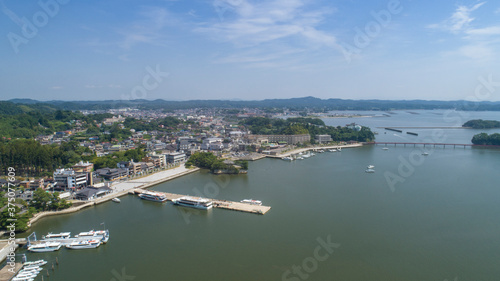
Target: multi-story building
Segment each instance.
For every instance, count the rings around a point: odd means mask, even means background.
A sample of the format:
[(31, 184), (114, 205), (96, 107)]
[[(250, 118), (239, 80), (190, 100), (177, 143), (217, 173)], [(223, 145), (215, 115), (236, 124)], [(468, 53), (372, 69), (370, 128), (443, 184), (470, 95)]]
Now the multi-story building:
[(173, 165), (179, 164), (185, 161), (186, 161), (186, 154), (177, 152), (178, 153), (173, 153), (165, 154), (167, 163), (170, 164), (175, 164)]
[(73, 189), (87, 186), (88, 182), (88, 173), (77, 173), (71, 169), (57, 169), (53, 174), (55, 184), (54, 188), (65, 190), (66, 189)]
[(330, 135), (316, 135), (315, 138), (316, 142), (321, 144), (322, 143), (326, 143), (331, 142), (333, 141)]
[(92, 172), (94, 165), (93, 163), (89, 163), (88, 160), (85, 164), (83, 161), (80, 161), (80, 162), (76, 164), (72, 167), (75, 172), (80, 173), (88, 173)]
[(266, 139), (270, 142), (285, 142), (288, 144), (296, 144), (301, 143), (310, 142), (310, 135), (308, 134), (301, 134), (299, 135), (249, 135), (246, 137), (250, 140)]

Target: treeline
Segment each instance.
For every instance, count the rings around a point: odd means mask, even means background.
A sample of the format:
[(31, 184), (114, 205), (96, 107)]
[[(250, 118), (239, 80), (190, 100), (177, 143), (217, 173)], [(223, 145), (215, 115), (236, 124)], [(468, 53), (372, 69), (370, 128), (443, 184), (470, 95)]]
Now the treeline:
[(253, 117), (242, 120), (240, 124), (248, 127), (253, 134), (273, 135), (276, 134), (292, 135), (297, 134), (310, 134), (312, 139), (317, 135), (330, 135), (334, 141), (349, 141), (351, 140), (363, 142), (367, 141), (371, 141), (375, 138), (373, 132), (367, 127), (362, 127), (360, 131), (358, 131), (345, 127), (326, 126), (322, 120), (317, 118), (296, 118), (280, 119), (260, 117)]
[(500, 134), (498, 133), (494, 133), (490, 135), (489, 135), (486, 133), (481, 133), (473, 136), (472, 141), (473, 144), (480, 145), (500, 145)]
[[(195, 166), (201, 168), (208, 169), (212, 172), (219, 171), (219, 170), (224, 171), (227, 173), (238, 173), (240, 169), (234, 165), (224, 163), (224, 161), (216, 156), (209, 152), (196, 152), (191, 155), (189, 159), (184, 165), (188, 168)], [(248, 161), (240, 160), (238, 161), (234, 162), (244, 170), (248, 170)]]
[(468, 121), (461, 126), (463, 127), (467, 127), (477, 129), (497, 128), (500, 128), (500, 122), (498, 121), (493, 120), (489, 120), (475, 119), (477, 120), (472, 120)]

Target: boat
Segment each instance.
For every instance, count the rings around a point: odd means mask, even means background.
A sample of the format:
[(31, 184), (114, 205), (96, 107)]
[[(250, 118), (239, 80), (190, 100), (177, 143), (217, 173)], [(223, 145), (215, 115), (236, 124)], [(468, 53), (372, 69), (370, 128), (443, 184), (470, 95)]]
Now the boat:
[(36, 261), (32, 261), (23, 263), (23, 266), (27, 266), (25, 267), (32, 266), (42, 266), (48, 263), (46, 262), (48, 261), (42, 260), (38, 260)]
[(213, 206), (212, 201), (211, 201), (207, 199), (190, 197), (189, 196), (185, 196), (180, 198), (171, 200), (174, 204), (182, 206), (195, 208), (207, 210), (212, 208)]
[(82, 241), (75, 241), (68, 245), (66, 245), (67, 248), (72, 249), (82, 249), (95, 248), (99, 247), (101, 243), (100, 240), (84, 240)]
[(381, 149), (383, 150), (388, 150), (390, 148), (385, 147), (383, 148)]
[(243, 203), (255, 205), (260, 205), (258, 206), (262, 205), (262, 202), (259, 200), (249, 199), (245, 199), (240, 201), (242, 203)]
[(308, 154), (306, 154), (302, 155), (303, 158), (307, 158), (312, 157)]
[(13, 278), (12, 277), (11, 281), (33, 281), (36, 280), (32, 277), (17, 277), (17, 276)]
[(296, 160), (303, 160), (305, 158), (301, 157), (297, 157)]
[(373, 169), (368, 169), (364, 171), (367, 173), (375, 173), (375, 170)]
[(367, 169), (372, 169), (376, 166), (372, 165), (369, 165), (368, 164)]
[(39, 272), (43, 269), (39, 267), (32, 267), (30, 268), (24, 268), (19, 271), (20, 272)]
[(329, 149), (329, 152), (337, 152), (337, 149)]
[(339, 152), (341, 152), (341, 147), (338, 147), (337, 150)]
[(28, 250), (32, 252), (47, 252), (56, 251), (60, 249), (61, 247), (61, 243), (59, 242), (45, 242), (47, 243), (34, 244), (28, 247)]
[(122, 201), (118, 198), (113, 198), (112, 201), (118, 203), (120, 203)]
[(50, 233), (48, 234), (43, 237), (41, 237), (45, 240), (52, 239), (66, 239), (70, 238), (71, 232), (63, 232), (59, 233), (54, 233), (56, 234)]
[(288, 161), (292, 161), (295, 160), (291, 157), (283, 157), (282, 160)]
[(87, 232), (82, 232), (75, 236), (75, 237), (80, 238), (86, 238), (90, 239), (101, 240), (102, 243), (107, 243), (107, 242), (109, 239), (109, 231), (107, 230), (100, 230), (96, 231), (92, 230)]
[(324, 153), (326, 151), (322, 150), (319, 150), (318, 153)]
[(144, 191), (138, 195), (141, 199), (153, 201), (158, 202), (163, 202), (167, 201), (167, 197), (165, 195), (158, 193), (148, 191)]
[(427, 156), (430, 154), (427, 152), (423, 152), (422, 155)]

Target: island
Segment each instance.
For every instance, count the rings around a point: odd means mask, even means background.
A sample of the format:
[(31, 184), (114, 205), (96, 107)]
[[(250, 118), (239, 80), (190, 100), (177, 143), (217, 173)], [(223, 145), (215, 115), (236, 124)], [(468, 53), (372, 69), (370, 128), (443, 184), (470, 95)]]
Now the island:
[(462, 127), (478, 129), (479, 129), (500, 128), (500, 123), (499, 121), (491, 120), (487, 120), (478, 119), (474, 120), (470, 120), (463, 124)]
[(478, 145), (500, 145), (500, 133), (494, 133), (490, 135), (489, 135), (486, 133), (481, 133), (473, 136), (472, 141), (473, 144)]

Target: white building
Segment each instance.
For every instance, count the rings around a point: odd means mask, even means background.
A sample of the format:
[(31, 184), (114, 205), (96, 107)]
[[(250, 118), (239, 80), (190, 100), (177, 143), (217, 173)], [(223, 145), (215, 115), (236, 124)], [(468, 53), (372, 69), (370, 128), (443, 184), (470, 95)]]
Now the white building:
[(185, 161), (186, 161), (186, 154), (177, 152), (175, 153), (171, 153), (165, 154), (166, 158), (166, 162), (169, 164), (179, 164)]
[(78, 187), (83, 187), (87, 185), (87, 178), (88, 178), (86, 173), (76, 173), (74, 170), (70, 169), (56, 169), (56, 170), (53, 174), (54, 182), (57, 183), (55, 187), (61, 189), (70, 189)]
[(202, 150), (220, 150), (223, 148), (222, 141), (223, 143), (223, 139), (221, 138), (205, 138), (207, 139), (203, 139), (201, 147)]

